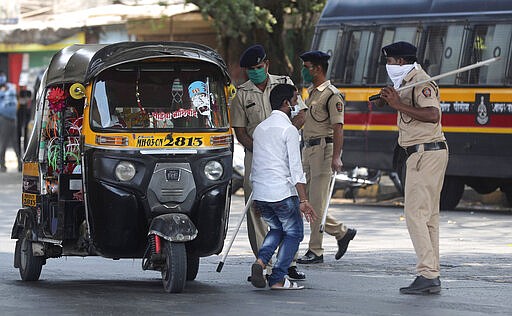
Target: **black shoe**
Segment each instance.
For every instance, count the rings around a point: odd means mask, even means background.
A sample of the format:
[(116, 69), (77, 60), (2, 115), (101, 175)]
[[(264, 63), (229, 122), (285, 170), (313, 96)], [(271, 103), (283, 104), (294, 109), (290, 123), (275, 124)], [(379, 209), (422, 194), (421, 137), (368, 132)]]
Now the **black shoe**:
[[(247, 282), (251, 282), (252, 281), (252, 277), (250, 276), (247, 277)], [(269, 274), (265, 274), (265, 278), (267, 281), (270, 275)]]
[(290, 266), (288, 269), (288, 279), (293, 280), (305, 280), (306, 278), (306, 276), (304, 272), (298, 271), (297, 267), (295, 266)]
[(4, 173), (5, 171), (6, 173), (7, 169), (6, 167), (2, 165), (1, 167), (0, 165), (0, 172)]
[(304, 264), (310, 264), (323, 263), (323, 255), (318, 256), (312, 252), (313, 251), (308, 250), (305, 255), (297, 260), (297, 263)]
[(344, 237), (337, 241), (338, 245), (338, 251), (335, 255), (335, 259), (338, 260), (346, 253), (349, 243), (355, 236), (357, 232), (357, 230), (349, 228), (346, 233)]
[(419, 276), (407, 287), (400, 288), (400, 293), (405, 294), (438, 294), (441, 290), (441, 283), (439, 277), (432, 279), (428, 279), (422, 276)]

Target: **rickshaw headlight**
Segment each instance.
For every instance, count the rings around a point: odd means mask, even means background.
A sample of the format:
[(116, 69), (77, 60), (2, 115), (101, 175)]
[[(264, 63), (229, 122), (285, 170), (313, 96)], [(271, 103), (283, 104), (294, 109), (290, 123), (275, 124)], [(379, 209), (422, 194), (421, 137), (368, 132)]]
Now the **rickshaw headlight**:
[(136, 170), (134, 164), (130, 162), (126, 161), (122, 161), (117, 164), (117, 165), (115, 169), (115, 174), (118, 180), (123, 181), (128, 181), (132, 180), (136, 173)]
[(223, 173), (223, 168), (222, 164), (217, 161), (214, 160), (207, 162), (204, 168), (204, 173), (206, 177), (210, 180), (214, 181), (218, 180), (222, 177)]

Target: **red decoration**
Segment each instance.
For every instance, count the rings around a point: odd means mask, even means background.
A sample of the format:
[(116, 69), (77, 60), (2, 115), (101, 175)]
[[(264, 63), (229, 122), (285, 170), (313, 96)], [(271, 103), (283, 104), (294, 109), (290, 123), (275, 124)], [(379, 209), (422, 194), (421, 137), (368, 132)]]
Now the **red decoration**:
[(58, 87), (54, 87), (49, 90), (49, 92), (47, 98), (49, 102), (50, 109), (55, 112), (59, 112), (63, 110), (66, 106), (65, 101), (67, 97), (67, 93), (62, 89)]

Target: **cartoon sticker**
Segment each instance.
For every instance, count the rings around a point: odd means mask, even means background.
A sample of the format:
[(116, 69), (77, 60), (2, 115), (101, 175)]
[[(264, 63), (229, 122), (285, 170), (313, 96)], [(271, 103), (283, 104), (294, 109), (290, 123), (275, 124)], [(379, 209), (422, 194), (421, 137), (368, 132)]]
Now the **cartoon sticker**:
[(190, 98), (194, 107), (199, 113), (199, 114), (207, 117), (209, 122), (212, 127), (211, 116), (211, 109), (210, 98), (209, 87), (207, 82), (198, 81), (194, 81), (189, 85), (188, 89)]

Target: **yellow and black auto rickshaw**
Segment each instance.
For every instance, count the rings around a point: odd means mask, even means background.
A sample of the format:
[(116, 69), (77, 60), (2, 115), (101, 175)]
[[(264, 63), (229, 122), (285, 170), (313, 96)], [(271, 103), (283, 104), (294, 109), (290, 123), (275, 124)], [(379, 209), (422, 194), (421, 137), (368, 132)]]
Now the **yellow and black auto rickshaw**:
[(230, 87), (230, 80), (225, 63), (215, 51), (203, 45), (179, 42), (124, 42), (109, 45), (99, 44), (73, 45), (56, 53), (44, 75), (37, 96), (35, 125), (23, 161), (22, 208), (18, 210), (11, 237), (16, 240), (14, 266), (19, 269), (22, 281), (37, 281), (47, 259), (65, 256), (100, 256), (113, 259), (142, 258), (142, 269), (160, 271), (166, 292), (182, 292), (187, 281), (197, 277), (200, 257), (221, 253), (226, 234), (229, 213), (232, 169), (232, 141), (227, 104)]

